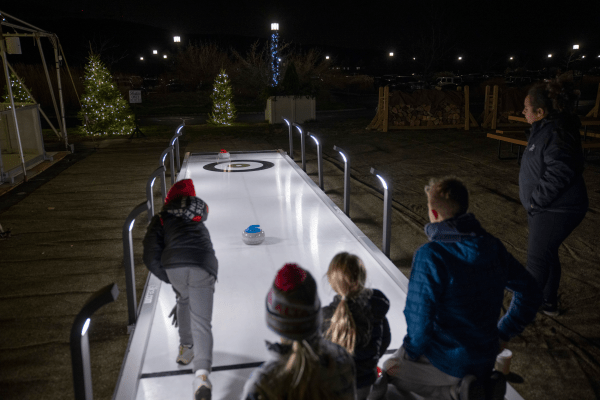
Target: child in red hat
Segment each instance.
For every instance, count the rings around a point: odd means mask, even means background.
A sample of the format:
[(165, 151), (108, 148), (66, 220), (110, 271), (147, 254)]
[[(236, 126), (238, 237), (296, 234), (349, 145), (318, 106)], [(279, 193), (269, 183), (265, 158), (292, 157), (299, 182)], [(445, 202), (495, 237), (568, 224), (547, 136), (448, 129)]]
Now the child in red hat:
[(212, 386), (208, 378), (211, 370), (213, 339), (211, 326), (214, 288), (218, 270), (218, 264), (208, 230), (204, 224), (208, 215), (208, 207), (205, 202), (196, 196), (194, 185), (190, 178), (175, 183), (168, 193), (163, 207), (159, 214), (155, 215), (149, 225), (144, 240), (144, 262), (148, 269), (164, 282), (171, 283), (178, 297), (176, 313), (180, 339), (180, 349), (176, 362), (186, 365), (192, 361), (195, 375), (193, 391), (196, 400), (210, 400)]

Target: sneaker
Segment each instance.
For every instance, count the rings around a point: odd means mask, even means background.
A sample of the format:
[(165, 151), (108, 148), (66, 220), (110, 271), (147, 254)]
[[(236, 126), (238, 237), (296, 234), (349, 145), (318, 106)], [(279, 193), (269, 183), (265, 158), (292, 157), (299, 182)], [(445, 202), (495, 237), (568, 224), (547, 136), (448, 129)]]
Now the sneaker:
[(194, 394), (194, 400), (211, 400), (211, 396), (212, 386), (210, 381), (206, 375), (201, 375), (194, 378), (193, 384)]
[(555, 304), (549, 303), (544, 303), (542, 306), (542, 312), (546, 315), (554, 317), (559, 316), (560, 313), (558, 308), (558, 304), (556, 302)]
[(180, 345), (179, 350), (179, 354), (176, 360), (176, 362), (180, 364), (185, 365), (189, 364), (192, 360), (194, 358), (193, 345), (188, 346), (184, 345)]
[(494, 371), (490, 377), (486, 385), (485, 390), (485, 396), (486, 400), (504, 400), (506, 391), (506, 385), (507, 381), (505, 376), (500, 372)]
[(479, 380), (473, 375), (466, 375), (460, 382), (458, 388), (458, 400), (485, 400), (485, 390), (483, 386)]

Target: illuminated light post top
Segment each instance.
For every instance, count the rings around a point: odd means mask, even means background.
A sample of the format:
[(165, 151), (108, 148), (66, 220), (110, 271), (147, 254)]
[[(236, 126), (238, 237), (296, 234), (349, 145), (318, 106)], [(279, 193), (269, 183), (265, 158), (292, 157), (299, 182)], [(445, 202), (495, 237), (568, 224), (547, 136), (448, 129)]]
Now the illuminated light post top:
[(416, 60), (416, 57), (413, 57), (413, 60)]
[(389, 54), (390, 57), (393, 57), (394, 55), (393, 51), (392, 53), (391, 51)]
[(173, 39), (175, 43), (177, 43), (181, 42), (181, 40), (180, 36), (174, 36)]
[(462, 56), (460, 56), (459, 55), (458, 60), (462, 60)]
[(144, 57), (140, 57), (140, 60), (144, 60)]
[(271, 23), (271, 30), (275, 31), (279, 30), (279, 24), (277, 23)]
[(163, 55), (163, 58), (166, 59), (167, 57), (167, 55)]
[(329, 60), (330, 58), (331, 57), (327, 55), (325, 58), (327, 59), (325, 60)]
[(578, 50), (579, 49), (579, 45), (578, 44), (574, 44), (576, 45), (573, 45), (573, 50)]
[(153, 50), (153, 54), (157, 55), (158, 54), (158, 50)]
[(512, 60), (515, 58), (511, 56), (509, 59)]
[(548, 58), (552, 58), (552, 54), (548, 54), (547, 58), (548, 56)]

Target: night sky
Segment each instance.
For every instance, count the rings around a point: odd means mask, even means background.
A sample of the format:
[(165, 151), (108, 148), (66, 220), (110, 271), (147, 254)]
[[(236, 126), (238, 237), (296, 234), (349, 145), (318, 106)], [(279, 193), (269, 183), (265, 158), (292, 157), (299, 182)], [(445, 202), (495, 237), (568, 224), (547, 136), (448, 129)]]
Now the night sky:
[(44, 24), (44, 20), (63, 18), (100, 18), (147, 24), (184, 36), (191, 34), (221, 34), (263, 38), (268, 38), (271, 21), (280, 23), (280, 36), (285, 40), (311, 46), (334, 46), (352, 49), (376, 50), (385, 53), (393, 51), (400, 56), (408, 57), (417, 50), (418, 38), (431, 33), (432, 29), (447, 41), (451, 56), (462, 55), (466, 61), (470, 56), (485, 57), (506, 57), (513, 54), (540, 60), (549, 53), (565, 53), (577, 42), (583, 51), (590, 51), (589, 57), (597, 58), (600, 53), (600, 1), (591, 0), (566, 2), (560, 7), (551, 6), (555, 2), (523, 1), (510, 0), (500, 2), (484, 1), (446, 2), (431, 0), (409, 2), (405, 1), (362, 2), (354, 7), (348, 2), (305, 1), (274, 1), (260, 2), (177, 0), (170, 1), (116, 0), (61, 0), (54, 2), (33, 0), (3, 4), (0, 9), (19, 18)]

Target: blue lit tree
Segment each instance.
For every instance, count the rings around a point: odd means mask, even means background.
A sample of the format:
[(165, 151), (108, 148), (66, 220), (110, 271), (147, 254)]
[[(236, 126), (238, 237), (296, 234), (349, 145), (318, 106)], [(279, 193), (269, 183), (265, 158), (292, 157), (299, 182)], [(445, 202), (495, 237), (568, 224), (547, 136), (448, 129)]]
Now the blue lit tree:
[(97, 135), (116, 134), (125, 135), (132, 134), (135, 129), (134, 116), (129, 105), (122, 96), (113, 80), (112, 76), (98, 55), (91, 54), (85, 67), (84, 90), (81, 100), (82, 110), (78, 113), (78, 117), (82, 121), (81, 132), (87, 135)]
[(236, 119), (236, 109), (232, 100), (233, 96), (231, 83), (225, 70), (221, 69), (220, 74), (216, 77), (211, 98), (213, 102), (213, 112), (210, 114), (208, 122), (217, 125), (230, 125)]
[(272, 23), (271, 26), (272, 31), (271, 38), (270, 46), (271, 66), (271, 86), (274, 87), (279, 84), (280, 75), (279, 36), (279, 23)]

